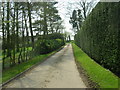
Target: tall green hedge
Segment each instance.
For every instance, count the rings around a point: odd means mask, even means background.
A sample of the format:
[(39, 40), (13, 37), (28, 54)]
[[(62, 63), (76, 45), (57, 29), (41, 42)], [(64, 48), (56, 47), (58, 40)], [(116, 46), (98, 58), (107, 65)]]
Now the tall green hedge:
[(120, 76), (120, 58), (119, 60), (120, 52), (119, 54), (120, 50), (119, 47), (120, 47), (119, 43), (120, 39), (120, 7), (120, 3), (116, 2), (99, 2), (96, 6), (92, 11), (90, 15), (87, 17), (82, 26), (80, 31), (75, 35), (75, 43), (83, 50), (92, 58), (97, 62), (103, 66), (104, 67), (109, 69), (117, 75)]

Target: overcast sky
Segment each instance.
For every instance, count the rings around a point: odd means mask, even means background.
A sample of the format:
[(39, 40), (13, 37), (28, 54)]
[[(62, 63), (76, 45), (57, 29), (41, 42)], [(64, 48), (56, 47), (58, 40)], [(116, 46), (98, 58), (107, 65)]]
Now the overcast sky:
[[(63, 23), (65, 27), (65, 30), (68, 32), (73, 33), (72, 29), (71, 31), (72, 27), (71, 24), (69, 22), (70, 15), (72, 14), (73, 9), (75, 9), (75, 7), (72, 7), (75, 5), (69, 3), (74, 3), (74, 0), (56, 0), (58, 1), (58, 5), (56, 6), (58, 6), (58, 10), (60, 15), (64, 21), (64, 23)], [(68, 8), (69, 8), (69, 9), (68, 10)]]
[[(73, 10), (75, 9), (79, 9), (77, 8), (81, 9), (80, 6), (81, 5), (75, 4), (81, 0), (57, 0), (58, 2), (57, 6), (58, 8), (59, 13), (62, 18), (64, 21), (64, 25), (66, 29), (65, 30), (71, 34), (74, 35), (74, 33), (72, 29), (72, 25), (69, 23), (69, 19), (71, 15)], [(95, 0), (93, 1), (97, 2), (100, 0)], [(87, 0), (88, 2), (92, 0)], [(93, 5), (93, 7), (94, 7), (94, 6)], [(72, 38), (73, 38), (73, 37), (72, 36)]]

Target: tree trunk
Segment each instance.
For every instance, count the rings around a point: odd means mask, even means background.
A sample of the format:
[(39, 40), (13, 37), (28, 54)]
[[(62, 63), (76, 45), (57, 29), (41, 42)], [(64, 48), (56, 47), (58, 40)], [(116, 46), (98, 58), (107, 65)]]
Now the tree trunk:
[(25, 60), (27, 61), (28, 57), (27, 59), (28, 55), (27, 57), (28, 53), (28, 49), (29, 41), (29, 34), (28, 30), (27, 23), (26, 15), (24, 9), (23, 10), (23, 14), (25, 22), (26, 34), (27, 34), (25, 38), (25, 40), (27, 43), (26, 42), (27, 46), (26, 44), (27, 49), (26, 52), (26, 56)]
[[(12, 31), (12, 43), (13, 43), (13, 63), (12, 63), (14, 65), (15, 64), (15, 8), (16, 8), (14, 4), (14, 16), (13, 16), (13, 25), (12, 25), (12, 30), (14, 30)], [(15, 3), (14, 3), (15, 4)]]
[(47, 25), (47, 21), (46, 14), (46, 10), (47, 6), (46, 8), (46, 2), (44, 2), (44, 8), (43, 6), (44, 12), (44, 29), (43, 27), (44, 31), (44, 36), (48, 34)]
[(6, 26), (7, 24), (6, 30), (7, 28), (7, 57), (11, 56), (10, 55), (10, 33), (9, 28), (10, 26), (9, 21), (10, 15), (9, 17), (10, 9), (9, 11), (10, 6), (9, 8), (9, 2), (7, 2), (7, 22)]
[(15, 3), (16, 9), (16, 44), (17, 48), (16, 46), (17, 50), (15, 51), (19, 52), (19, 29), (18, 16), (18, 2)]
[(28, 11), (29, 20), (30, 30), (31, 36), (32, 46), (34, 49), (34, 38), (32, 29), (32, 25), (31, 14), (31, 4), (28, 2), (27, 1)]
[(86, 17), (86, 4), (87, 3), (83, 2), (83, 11), (84, 17), (86, 20), (87, 15)]
[(5, 29), (4, 25), (5, 27), (4, 22), (4, 3), (2, 3), (3, 12), (2, 21), (2, 31), (3, 35), (2, 48), (3, 52), (2, 53), (3, 56), (2, 61), (3, 59), (2, 67), (4, 70), (5, 66), (5, 31), (4, 27)]

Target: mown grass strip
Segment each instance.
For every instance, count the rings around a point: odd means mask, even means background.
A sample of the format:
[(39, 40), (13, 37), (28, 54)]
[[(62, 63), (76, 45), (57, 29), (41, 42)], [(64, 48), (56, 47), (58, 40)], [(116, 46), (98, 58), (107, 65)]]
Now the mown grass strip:
[(104, 68), (98, 64), (93, 60), (85, 53), (77, 46), (73, 43), (72, 46), (73, 46), (73, 50), (75, 58), (80, 64), (82, 67), (86, 72), (89, 76), (92, 81), (97, 83), (100, 87), (101, 88), (118, 88), (118, 77), (113, 74), (113, 73), (108, 70)]
[(53, 54), (57, 52), (58, 51), (54, 51), (48, 54), (40, 55), (35, 57), (30, 60), (29, 60), (26, 62), (24, 62), (15, 66), (8, 69), (4, 71), (3, 70), (2, 77), (2, 83), (3, 83), (9, 80), (17, 75), (31, 67), (36, 64), (43, 61), (45, 59)]

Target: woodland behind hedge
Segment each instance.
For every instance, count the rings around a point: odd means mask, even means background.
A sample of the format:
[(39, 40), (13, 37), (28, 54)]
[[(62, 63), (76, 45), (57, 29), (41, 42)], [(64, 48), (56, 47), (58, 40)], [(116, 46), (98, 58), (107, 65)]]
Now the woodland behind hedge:
[(75, 43), (85, 52), (93, 59), (98, 63), (104, 67), (110, 70), (117, 75), (120, 76), (120, 49), (119, 45), (120, 41), (120, 3), (116, 2), (99, 2), (96, 6), (92, 11), (89, 16), (85, 19), (81, 28), (75, 36)]

